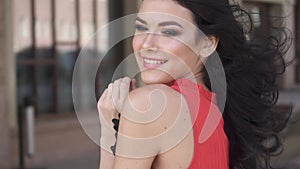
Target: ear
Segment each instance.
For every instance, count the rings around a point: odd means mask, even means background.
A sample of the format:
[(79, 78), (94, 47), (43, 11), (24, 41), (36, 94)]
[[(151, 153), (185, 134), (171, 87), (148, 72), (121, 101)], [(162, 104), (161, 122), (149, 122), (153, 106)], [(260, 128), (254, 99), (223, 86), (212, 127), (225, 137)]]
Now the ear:
[(199, 43), (199, 56), (203, 58), (206, 58), (212, 54), (216, 49), (218, 45), (219, 39), (219, 38), (213, 35), (208, 35), (210, 36), (202, 37)]

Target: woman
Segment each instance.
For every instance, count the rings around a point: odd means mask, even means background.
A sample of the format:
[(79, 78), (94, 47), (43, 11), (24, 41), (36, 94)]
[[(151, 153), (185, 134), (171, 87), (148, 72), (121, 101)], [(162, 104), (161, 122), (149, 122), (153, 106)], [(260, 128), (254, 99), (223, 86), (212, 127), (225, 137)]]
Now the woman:
[[(282, 145), (278, 133), (285, 128), (289, 115), (277, 112), (272, 109), (277, 100), (277, 89), (275, 83), (276, 75), (283, 72), (285, 68), (283, 57), (284, 52), (279, 44), (257, 44), (248, 40), (245, 35), (243, 27), (237, 20), (238, 15), (242, 15), (243, 11), (236, 5), (230, 5), (227, 0), (143, 0), (136, 21), (136, 32), (132, 43), (135, 54), (136, 60), (141, 70), (141, 79), (147, 85), (137, 88), (134, 80), (127, 78), (120, 79), (109, 85), (102, 95), (98, 102), (98, 109), (101, 117), (109, 122), (121, 113), (115, 156), (102, 149), (100, 167), (105, 169), (110, 168), (119, 169), (123, 168), (138, 169), (160, 168), (167, 169), (185, 168), (194, 169), (245, 169), (270, 168), (269, 156), (277, 154)], [(217, 53), (223, 65), (226, 77), (227, 89), (226, 101), (223, 116), (217, 105), (215, 93), (211, 92), (212, 89), (206, 65), (214, 61), (211, 57)], [(205, 139), (200, 138), (206, 125), (211, 123), (213, 130), (206, 135)], [(207, 37), (203, 36), (198, 30), (199, 28)], [(102, 138), (106, 137), (106, 133), (102, 133)], [(216, 97), (220, 97), (218, 92)]]

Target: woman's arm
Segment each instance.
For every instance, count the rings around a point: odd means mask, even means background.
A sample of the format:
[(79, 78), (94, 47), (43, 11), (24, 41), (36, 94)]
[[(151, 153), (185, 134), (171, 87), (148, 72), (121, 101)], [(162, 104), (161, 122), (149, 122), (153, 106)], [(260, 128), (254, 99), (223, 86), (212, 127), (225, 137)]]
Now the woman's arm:
[(113, 169), (150, 169), (153, 163), (156, 156), (159, 152), (159, 144), (149, 142), (147, 138), (154, 136), (152, 132), (157, 127), (155, 123), (150, 124), (146, 122), (147, 115), (154, 113), (149, 106), (151, 106), (151, 100), (149, 100), (150, 92), (148, 87), (143, 87), (132, 91), (124, 102), (120, 119), (118, 136), (116, 150), (116, 157), (115, 157)]
[(112, 169), (113, 167), (115, 156), (113, 154), (106, 151), (102, 148), (100, 146), (101, 151), (100, 149), (100, 156), (99, 163), (100, 161), (99, 168), (100, 169)]
[(117, 80), (113, 83), (111, 83), (108, 87), (103, 93), (100, 98), (97, 105), (98, 109), (101, 126), (100, 149), (100, 160), (99, 169), (113, 169), (114, 158), (115, 158), (110, 148), (110, 147), (114, 145), (116, 141), (115, 135), (116, 131), (113, 128), (112, 118), (118, 118), (118, 112), (121, 108), (123, 103), (129, 92), (129, 88), (131, 83), (131, 89), (136, 88), (135, 84), (135, 80), (131, 80), (126, 77)]
[(108, 148), (110, 144), (113, 145), (115, 140), (114, 135), (113, 127), (111, 121), (114, 117), (114, 113), (115, 115), (117, 113), (114, 107), (112, 100), (112, 92), (113, 84), (111, 83), (108, 87), (103, 93), (99, 100), (97, 105), (98, 109), (100, 122), (101, 125), (100, 150), (99, 169), (111, 169), (113, 168), (114, 158), (113, 154), (110, 152), (108, 152)]

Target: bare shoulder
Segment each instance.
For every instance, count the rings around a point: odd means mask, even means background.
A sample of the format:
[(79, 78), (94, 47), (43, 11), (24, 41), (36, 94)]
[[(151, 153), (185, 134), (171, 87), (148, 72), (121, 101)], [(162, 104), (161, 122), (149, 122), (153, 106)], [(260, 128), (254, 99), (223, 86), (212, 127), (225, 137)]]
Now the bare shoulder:
[(177, 92), (171, 88), (171, 87), (164, 84), (151, 84), (153, 85), (148, 85), (138, 88), (137, 88), (134, 90), (130, 92), (130, 94), (133, 98), (136, 94), (138, 97), (138, 94), (147, 94), (147, 93), (149, 94), (155, 91), (160, 91), (165, 93), (166, 94), (174, 96), (176, 95), (180, 96), (180, 93)]
[(152, 85), (148, 85), (134, 90), (130, 92), (127, 98), (124, 103), (121, 115), (120, 131), (131, 137), (146, 138), (155, 136), (159, 135), (169, 129), (178, 119), (182, 112), (189, 115), (189, 110), (185, 100), (183, 96), (178, 92), (166, 85), (160, 84), (156, 84)]
[(140, 88), (138, 88), (130, 92), (126, 103), (128, 107), (128, 103), (131, 105), (135, 106), (139, 111), (137, 112), (143, 113), (147, 110), (149, 110), (150, 105), (154, 106), (153, 104), (160, 107), (167, 106), (164, 104), (171, 104), (176, 103), (176, 102), (181, 100), (181, 94), (177, 92), (170, 87), (166, 85), (162, 84), (155, 84), (151, 85), (147, 85)]

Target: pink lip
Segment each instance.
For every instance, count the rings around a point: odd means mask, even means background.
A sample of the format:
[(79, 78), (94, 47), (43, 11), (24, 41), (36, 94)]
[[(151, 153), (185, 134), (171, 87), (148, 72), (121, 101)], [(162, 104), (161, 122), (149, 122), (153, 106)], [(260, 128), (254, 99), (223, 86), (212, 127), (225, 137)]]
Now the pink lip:
[[(151, 69), (156, 69), (160, 67), (167, 62), (165, 61), (167, 60), (153, 58), (143, 57), (142, 58), (144, 68)], [(164, 61), (164, 63), (159, 64), (155, 63), (151, 64), (153, 63), (146, 63), (144, 59), (155, 61)]]

